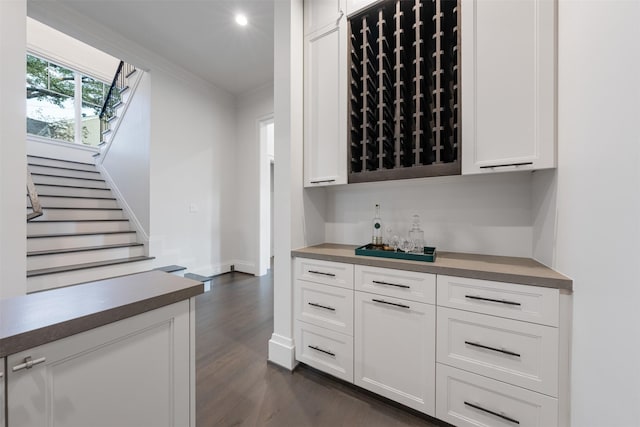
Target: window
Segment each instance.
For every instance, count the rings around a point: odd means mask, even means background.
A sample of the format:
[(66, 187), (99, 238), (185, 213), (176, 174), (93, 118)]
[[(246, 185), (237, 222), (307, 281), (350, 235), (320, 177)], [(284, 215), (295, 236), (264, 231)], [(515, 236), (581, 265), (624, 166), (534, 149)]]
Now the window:
[(31, 55), (27, 55), (26, 93), (27, 99), (27, 133), (59, 140), (87, 145), (98, 145), (101, 141), (99, 115), (110, 85), (75, 71), (53, 63), (47, 60)]

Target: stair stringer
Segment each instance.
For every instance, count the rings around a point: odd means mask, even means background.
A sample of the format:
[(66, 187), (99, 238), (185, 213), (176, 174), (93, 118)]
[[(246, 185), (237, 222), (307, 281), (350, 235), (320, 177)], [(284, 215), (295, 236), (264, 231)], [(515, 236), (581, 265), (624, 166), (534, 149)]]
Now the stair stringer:
[(129, 83), (129, 88), (127, 91), (127, 98), (123, 101), (121, 109), (109, 134), (108, 141), (102, 149), (96, 159), (96, 166), (100, 168), (110, 149), (114, 139), (117, 133), (123, 118), (126, 114), (132, 99), (135, 95), (135, 93), (144, 73), (141, 69), (137, 69), (135, 73), (132, 75), (133, 79)]
[(96, 166), (107, 183), (112, 192), (113, 196), (117, 199), (119, 206), (123, 209), (124, 215), (129, 221), (144, 245), (145, 249), (145, 254), (149, 256), (149, 236), (148, 234), (135, 214), (133, 210), (127, 202), (118, 187), (109, 173), (102, 164), (97, 164)]

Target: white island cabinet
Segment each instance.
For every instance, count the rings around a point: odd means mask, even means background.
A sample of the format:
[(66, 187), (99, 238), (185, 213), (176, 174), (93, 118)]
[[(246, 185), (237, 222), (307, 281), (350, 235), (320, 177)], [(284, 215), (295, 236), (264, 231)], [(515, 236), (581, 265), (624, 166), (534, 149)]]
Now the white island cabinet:
[(5, 398), (5, 359), (0, 357), (0, 427), (5, 427), (5, 404), (4, 406)]
[(345, 0), (306, 0), (304, 6), (305, 26), (304, 35), (304, 186), (309, 187), (343, 184), (347, 183), (347, 27), (345, 12)]
[(8, 419), (11, 427), (53, 426), (78, 427), (148, 426), (190, 426), (190, 303), (187, 300), (8, 356)]
[(462, 173), (466, 174), (551, 168), (556, 166), (556, 16), (557, 2), (553, 0), (461, 0), (462, 142)]

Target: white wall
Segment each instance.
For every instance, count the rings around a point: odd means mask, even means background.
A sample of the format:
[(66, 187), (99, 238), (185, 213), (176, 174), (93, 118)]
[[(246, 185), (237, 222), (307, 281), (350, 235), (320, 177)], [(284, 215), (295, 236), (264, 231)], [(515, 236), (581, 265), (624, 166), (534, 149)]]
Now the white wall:
[(149, 202), (149, 164), (151, 105), (151, 74), (142, 72), (140, 81), (128, 96), (126, 110), (122, 116), (116, 132), (110, 142), (102, 161), (102, 166), (120, 195), (128, 205), (128, 209), (135, 218), (134, 222), (139, 224), (144, 238), (148, 238), (150, 221)]
[(380, 203), (384, 230), (391, 226), (394, 234), (406, 236), (411, 225), (413, 214), (420, 214), (421, 227), (424, 231), (426, 243), (443, 251), (467, 252), (499, 255), (532, 257), (531, 196), (531, 172), (487, 175), (442, 177), (381, 182), (332, 187), (327, 190), (326, 242), (353, 244), (364, 244), (371, 241), (371, 221), (374, 215), (374, 204)]
[(27, 47), (29, 51), (52, 60), (57, 63), (77, 70), (88, 75), (110, 83), (113, 78), (120, 60), (94, 48), (31, 18), (27, 18)]
[(24, 89), (26, 68), (25, 62), (26, 44), (26, 0), (2, 0), (0, 4), (0, 170), (0, 299), (20, 295), (26, 293), (26, 205), (25, 201), (26, 187), (26, 133), (25, 120), (26, 102)]
[(559, 138), (557, 193), (558, 217), (555, 267), (574, 279), (574, 302), (572, 368), (572, 425), (578, 427), (600, 426), (625, 427), (640, 425), (640, 342), (637, 338), (640, 319), (640, 178), (640, 3), (636, 1), (575, 1), (561, 0), (559, 7)]
[(235, 224), (235, 150), (234, 146), (236, 123), (234, 97), (225, 92), (190, 81), (181, 79), (161, 70), (151, 69), (151, 126), (149, 159), (150, 171), (149, 181), (150, 189), (150, 255), (155, 256), (157, 265), (176, 264), (187, 266), (191, 272), (203, 275), (210, 275), (228, 271), (233, 258), (233, 232), (231, 224)]
[[(239, 96), (237, 100), (236, 114), (237, 118), (236, 129), (237, 140), (235, 145), (236, 151), (234, 179), (236, 186), (235, 202), (236, 210), (232, 227), (234, 233), (235, 269), (239, 271), (260, 275), (266, 273), (266, 266), (262, 266), (260, 260), (260, 244), (261, 218), (260, 213), (261, 171), (264, 179), (264, 172), (269, 173), (266, 155), (266, 147), (261, 147), (259, 121), (273, 115), (274, 108), (273, 99), (273, 85), (269, 85)], [(269, 191), (268, 185), (264, 190)]]

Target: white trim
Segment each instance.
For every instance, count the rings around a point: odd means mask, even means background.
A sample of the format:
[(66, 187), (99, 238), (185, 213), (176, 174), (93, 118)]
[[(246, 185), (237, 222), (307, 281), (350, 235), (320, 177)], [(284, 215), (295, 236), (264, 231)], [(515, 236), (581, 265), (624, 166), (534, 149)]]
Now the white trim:
[(295, 349), (294, 342), (292, 339), (273, 333), (271, 338), (269, 341), (269, 349), (268, 360), (289, 370), (293, 370), (296, 366), (298, 362), (295, 359)]
[(109, 187), (123, 209), (126, 217), (130, 220), (135, 230), (142, 239), (145, 246), (145, 251), (148, 256), (149, 248), (149, 237), (142, 225), (136, 216), (133, 210), (129, 205), (111, 176), (101, 163), (96, 165), (97, 169), (99, 170), (107, 182)]
[(233, 263), (234, 267), (234, 271), (250, 274), (255, 275), (253, 276), (258, 276), (258, 269), (255, 263), (250, 261), (244, 260), (234, 260)]
[(234, 261), (226, 261), (221, 263), (198, 268), (193, 270), (188, 268), (188, 272), (208, 277), (212, 276), (216, 276), (222, 274), (227, 273), (231, 271), (231, 266), (234, 265)]
[(127, 97), (126, 101), (123, 100), (122, 108), (112, 126), (108, 141), (101, 151), (101, 155), (97, 158), (96, 164), (102, 165), (107, 155), (114, 140), (121, 123), (128, 109), (132, 99), (142, 78), (143, 71), (138, 69), (134, 76), (134, 81), (131, 83), (127, 92)]

